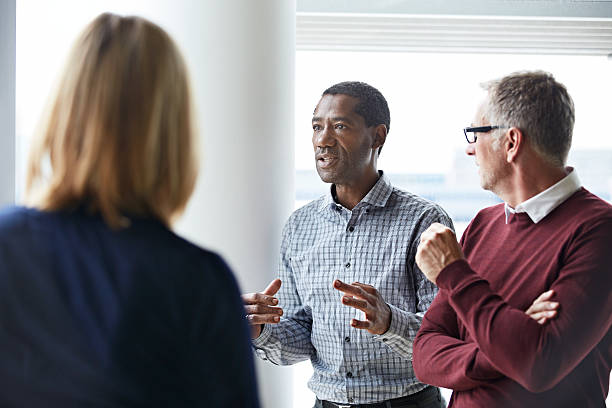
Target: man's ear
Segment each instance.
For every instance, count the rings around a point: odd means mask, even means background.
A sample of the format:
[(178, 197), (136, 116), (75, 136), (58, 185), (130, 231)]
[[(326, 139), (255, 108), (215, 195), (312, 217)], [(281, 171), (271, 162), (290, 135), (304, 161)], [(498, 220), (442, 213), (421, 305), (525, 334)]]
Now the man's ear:
[(375, 135), (374, 142), (372, 146), (373, 149), (378, 149), (383, 146), (386, 140), (387, 133), (387, 129), (386, 125), (382, 124), (380, 124), (376, 126), (375, 131)]
[(506, 159), (508, 163), (515, 162), (519, 154), (524, 148), (525, 141), (523, 133), (520, 129), (515, 127), (511, 127), (504, 136), (503, 141), (503, 145), (506, 151)]

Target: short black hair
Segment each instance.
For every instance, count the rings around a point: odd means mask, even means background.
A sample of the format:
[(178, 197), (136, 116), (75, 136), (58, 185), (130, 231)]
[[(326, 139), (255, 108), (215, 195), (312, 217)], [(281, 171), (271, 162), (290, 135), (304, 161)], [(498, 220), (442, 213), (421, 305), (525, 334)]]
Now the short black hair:
[(363, 117), (367, 126), (369, 127), (381, 124), (385, 124), (388, 133), (390, 129), (390, 113), (387, 102), (383, 95), (375, 88), (367, 83), (355, 81), (346, 81), (334, 85), (330, 87), (323, 92), (322, 96), (329, 95), (335, 95), (339, 94), (353, 97), (359, 100), (354, 109), (355, 113)]

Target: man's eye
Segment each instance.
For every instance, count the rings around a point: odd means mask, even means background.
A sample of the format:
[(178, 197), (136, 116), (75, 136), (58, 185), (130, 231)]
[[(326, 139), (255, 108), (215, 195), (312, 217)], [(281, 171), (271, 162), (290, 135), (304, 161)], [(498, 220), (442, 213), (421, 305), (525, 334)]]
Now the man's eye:
[(321, 126), (316, 124), (312, 125), (313, 130), (316, 131), (320, 130), (321, 128)]
[(345, 125), (341, 124), (336, 124), (335, 127), (337, 129), (344, 129), (346, 128)]

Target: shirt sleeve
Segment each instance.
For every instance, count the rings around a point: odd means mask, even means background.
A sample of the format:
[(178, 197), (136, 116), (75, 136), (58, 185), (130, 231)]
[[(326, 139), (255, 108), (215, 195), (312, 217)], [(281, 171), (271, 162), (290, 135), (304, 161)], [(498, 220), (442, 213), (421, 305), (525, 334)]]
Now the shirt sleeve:
[(392, 315), (389, 329), (383, 334), (374, 337), (386, 344), (390, 348), (403, 357), (412, 361), (413, 341), (420, 327), (425, 312), (432, 303), (437, 292), (437, 287), (427, 279), (417, 266), (415, 258), (421, 234), (433, 223), (440, 223), (454, 229), (451, 219), (440, 207), (435, 205), (424, 211), (420, 221), (416, 223), (412, 242), (408, 252), (407, 269), (406, 273), (411, 274), (416, 298), (415, 312), (403, 310), (389, 303)]
[(279, 277), (282, 283), (278, 293), (279, 305), (283, 310), (283, 316), (278, 324), (266, 324), (259, 337), (253, 340), (253, 345), (257, 356), (278, 365), (290, 365), (310, 358), (316, 352), (311, 342), (312, 317), (310, 309), (304, 307), (298, 292), (293, 271), (291, 266), (290, 247), (292, 236), (293, 217), (291, 217), (284, 228), (282, 238), (279, 265)]
[(488, 282), (480, 277), (465, 260), (456, 261), (443, 269), (437, 280), (441, 291), (448, 292), (448, 302), (486, 357), (499, 371), (532, 392), (542, 392), (552, 388), (573, 370), (610, 330), (612, 323), (612, 280), (609, 275), (612, 264), (612, 252), (609, 247), (612, 237), (612, 219), (602, 219), (580, 229), (568, 245), (563, 267), (551, 287), (555, 293), (555, 300), (561, 304), (559, 316), (542, 326), (522, 311), (512, 307), (492, 290)]

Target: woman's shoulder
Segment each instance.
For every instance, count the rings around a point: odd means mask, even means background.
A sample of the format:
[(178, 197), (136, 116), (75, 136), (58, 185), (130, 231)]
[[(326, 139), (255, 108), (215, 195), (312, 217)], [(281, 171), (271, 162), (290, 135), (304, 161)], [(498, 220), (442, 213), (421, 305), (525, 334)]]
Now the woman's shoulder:
[(0, 236), (7, 234), (12, 234), (30, 226), (32, 223), (43, 222), (40, 218), (44, 218), (44, 214), (35, 209), (19, 206), (9, 206), (0, 210)]
[(171, 230), (167, 230), (170, 236), (165, 236), (165, 256), (169, 255), (182, 264), (182, 270), (210, 276), (211, 271), (218, 278), (222, 276), (226, 277), (231, 276), (233, 281), (233, 273), (228, 265), (221, 255), (214, 251), (200, 246), (183, 237), (177, 233)]

